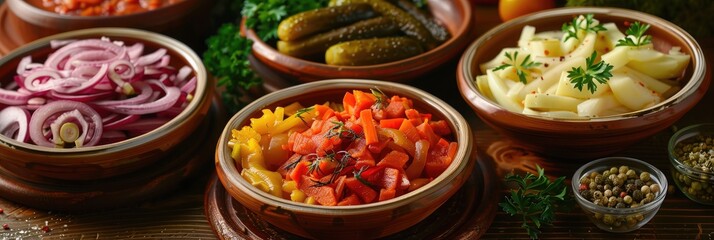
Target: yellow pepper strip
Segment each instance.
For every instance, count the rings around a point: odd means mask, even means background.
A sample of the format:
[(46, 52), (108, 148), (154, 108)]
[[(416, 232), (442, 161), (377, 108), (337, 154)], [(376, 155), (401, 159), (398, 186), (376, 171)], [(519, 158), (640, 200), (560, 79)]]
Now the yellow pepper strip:
[(275, 116), (273, 112), (271, 110), (267, 109), (262, 109), (263, 115), (259, 118), (252, 118), (250, 119), (251, 123), (251, 127), (257, 132), (262, 135), (263, 134), (267, 134), (270, 128), (272, 128), (275, 124)]
[(291, 201), (298, 202), (305, 202), (306, 198), (306, 194), (300, 190), (296, 189), (290, 193), (290, 197)]
[(396, 129), (386, 128), (377, 128), (378, 134), (384, 136), (388, 137), (393, 139), (395, 144), (396, 144), (405, 150), (410, 156), (414, 157), (416, 149), (415, 148), (415, 143), (408, 139), (404, 133)]
[(243, 144), (247, 143), (249, 139), (256, 139), (259, 143), (261, 140), (261, 135), (249, 126), (244, 126), (239, 130), (233, 129), (232, 132), (232, 137), (237, 140), (236, 145), (239, 144)]
[[(233, 144), (233, 147), (231, 152), (231, 156), (234, 161), (236, 161), (236, 163), (241, 163), (238, 161), (241, 161), (240, 149), (241, 149), (240, 143), (236, 143), (238, 142), (236, 140)], [(231, 141), (233, 141), (232, 139)]]
[(291, 180), (289, 181), (284, 181), (282, 185), (282, 190), (287, 193), (291, 193), (293, 191), (297, 189), (297, 185), (296, 181)]
[(310, 197), (305, 198), (304, 203), (311, 205), (316, 205), (316, 202), (315, 197), (314, 199), (311, 195)]
[(274, 112), (275, 120), (273, 126), (277, 125), (278, 124), (284, 120), (284, 108), (282, 107), (276, 107), (275, 111)]
[(279, 173), (267, 170), (263, 170), (252, 168), (242, 169), (241, 176), (247, 181), (254, 186), (260, 189), (265, 192), (278, 197), (282, 197), (282, 177)]
[(284, 113), (287, 117), (288, 116), (295, 114), (298, 110), (305, 108), (298, 102), (294, 102), (289, 105), (284, 107)]
[(265, 170), (266, 168), (262, 151), (262, 149), (257, 139), (252, 138), (246, 143), (240, 143), (241, 151), (240, 149), (241, 162), (241, 166), (245, 169), (253, 168), (261, 170)]
[(411, 179), (415, 179), (421, 176), (426, 162), (430, 145), (427, 140), (422, 139), (417, 141), (415, 145), (416, 152), (412, 162), (409, 166), (405, 171), (408, 178)]
[[(305, 111), (299, 111), (295, 113), (281, 122), (276, 125), (272, 129), (268, 132), (273, 135), (283, 133), (295, 127), (302, 126), (310, 126), (314, 120), (317, 114), (317, 112), (314, 107), (313, 108)], [(307, 109), (306, 107), (302, 109)]]

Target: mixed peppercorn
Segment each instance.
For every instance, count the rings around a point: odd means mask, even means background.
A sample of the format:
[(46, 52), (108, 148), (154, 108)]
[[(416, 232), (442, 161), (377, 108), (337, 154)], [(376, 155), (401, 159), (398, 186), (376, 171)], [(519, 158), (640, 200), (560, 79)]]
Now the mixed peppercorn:
[(689, 197), (696, 201), (710, 204), (714, 204), (714, 184), (711, 183), (714, 181), (714, 138), (711, 136), (700, 135), (695, 137), (690, 141), (681, 142), (676, 145), (673, 153), (676, 159), (683, 165), (689, 168), (698, 171), (683, 173), (681, 169), (672, 171), (675, 181), (682, 191)]
[[(601, 172), (594, 171), (586, 174), (580, 179), (579, 193), (582, 197), (595, 204), (600, 206), (614, 208), (635, 208), (653, 202), (661, 190), (660, 185), (654, 180), (649, 172), (639, 172), (627, 166), (621, 166), (619, 167), (612, 167)], [(638, 213), (624, 216), (620, 215), (605, 214), (594, 212), (594, 219), (612, 227), (631, 227), (642, 221), (644, 218), (644, 213)]]

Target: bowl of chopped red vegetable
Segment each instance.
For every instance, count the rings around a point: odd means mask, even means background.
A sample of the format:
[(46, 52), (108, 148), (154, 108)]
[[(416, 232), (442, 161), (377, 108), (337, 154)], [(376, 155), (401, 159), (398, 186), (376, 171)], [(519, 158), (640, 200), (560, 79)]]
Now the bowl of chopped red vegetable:
[(456, 192), (463, 184), (474, 167), (474, 140), (467, 122), (457, 111), (441, 100), (423, 91), (403, 84), (361, 79), (333, 79), (290, 87), (267, 95), (246, 106), (229, 121), (220, 137), (216, 150), (216, 169), (220, 180), (232, 197), (266, 221), (293, 234), (310, 238), (328, 238), (336, 236), (359, 239), (383, 237), (408, 228), (428, 216)]
[(23, 179), (49, 179), (82, 180), (109, 178), (134, 171), (159, 160), (189, 136), (207, 114), (212, 101), (213, 86), (200, 59), (189, 47), (169, 37), (145, 31), (119, 28), (95, 28), (64, 33), (40, 39), (10, 53), (0, 60), (0, 103), (0, 142), (1, 167)]
[(710, 84), (711, 76), (702, 51), (695, 39), (681, 28), (661, 18), (644, 13), (625, 9), (585, 7), (548, 10), (511, 20), (494, 28), (475, 41), (462, 56), (457, 73), (459, 91), (472, 108), (485, 123), (512, 139), (518, 141), (533, 150), (553, 157), (588, 159), (605, 156), (625, 149), (637, 142), (667, 128), (689, 111), (705, 94)]
[(164, 31), (174, 27), (179, 27), (186, 22), (186, 18), (191, 12), (203, 7), (207, 1), (191, 0), (152, 0), (148, 1), (110, 0), (84, 1), (73, 0), (67, 1), (49, 0), (7, 0), (8, 8), (20, 19), (37, 27), (34, 31), (65, 31), (96, 27), (128, 27)]
[[(243, 23), (246, 36), (253, 41), (252, 50), (255, 60), (266, 67), (259, 68), (257, 72), (261, 77), (284, 82), (307, 82), (325, 79), (340, 78), (366, 78), (402, 82), (416, 78), (436, 68), (461, 53), (472, 38), (473, 18), (472, 9), (468, 0), (447, 1), (422, 1), (423, 6), (415, 5), (413, 1), (407, 0), (386, 1), (382, 0), (342, 0), (329, 2), (329, 6), (298, 13), (284, 19), (276, 28), (276, 36), (263, 34), (267, 25), (245, 27), (249, 19)], [(250, 27), (256, 27), (256, 32)]]

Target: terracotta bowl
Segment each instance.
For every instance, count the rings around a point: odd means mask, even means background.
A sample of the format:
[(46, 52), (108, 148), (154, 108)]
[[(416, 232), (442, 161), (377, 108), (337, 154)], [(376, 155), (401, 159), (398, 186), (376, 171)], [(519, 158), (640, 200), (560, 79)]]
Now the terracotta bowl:
[[(694, 106), (705, 94), (710, 83), (711, 71), (706, 69), (704, 55), (698, 43), (686, 32), (677, 26), (658, 17), (635, 11), (615, 8), (562, 8), (545, 11), (522, 17), (504, 23), (487, 32), (478, 39), (466, 50), (459, 63), (457, 73), (457, 83), (462, 96), (484, 122), (505, 135), (547, 155), (568, 158), (592, 159), (619, 151), (670, 126)], [(533, 116), (508, 111), (481, 93), (475, 84), (476, 76), (483, 74), (478, 66), (496, 56), (502, 48), (516, 45), (522, 29), (526, 25), (536, 26), (537, 31), (560, 30), (562, 24), (571, 20), (576, 15), (592, 13), (601, 23), (613, 22), (622, 28), (624, 22), (640, 21), (652, 25), (646, 33), (653, 37), (653, 43), (658, 50), (666, 52), (673, 46), (680, 46), (683, 53), (690, 55), (691, 60), (681, 80), (681, 89), (671, 97), (654, 106), (638, 111), (618, 115), (581, 120), (572, 120)]]
[(12, 12), (24, 21), (43, 28), (61, 31), (65, 31), (96, 27), (128, 27), (155, 30), (165, 29), (171, 26), (179, 26), (175, 23), (194, 11), (206, 1), (202, 0), (186, 0), (156, 9), (154, 10), (119, 16), (90, 16), (92, 17), (69, 15), (63, 15), (38, 7), (42, 5), (43, 0), (6, 0), (9, 8)]
[(0, 166), (20, 178), (32, 181), (51, 179), (76, 180), (102, 179), (135, 171), (153, 163), (169, 153), (177, 150), (175, 146), (187, 138), (198, 126), (201, 121), (208, 113), (213, 96), (213, 80), (209, 79), (200, 58), (188, 47), (182, 43), (166, 36), (141, 30), (118, 28), (96, 28), (68, 32), (40, 39), (11, 52), (0, 60), (0, 83), (6, 83), (13, 80), (18, 64), (23, 57), (31, 55), (34, 61), (44, 61), (48, 54), (54, 51), (50, 46), (50, 40), (98, 38), (105, 36), (113, 40), (119, 40), (129, 44), (140, 42), (145, 44), (145, 52), (152, 52), (159, 48), (165, 48), (171, 57), (170, 65), (179, 68), (183, 66), (191, 67), (198, 81), (194, 97), (181, 113), (165, 124), (145, 134), (115, 143), (78, 148), (68, 148), (64, 149), (43, 147), (28, 143), (23, 143), (0, 134), (0, 155), (2, 159)]
[[(464, 48), (472, 41), (472, 30), (474, 26), (472, 8), (468, 0), (443, 1), (429, 0), (428, 4), (435, 19), (442, 24), (451, 33), (452, 37), (437, 47), (429, 51), (413, 57), (393, 62), (367, 66), (333, 66), (320, 62), (316, 62), (293, 57), (278, 52), (274, 43), (267, 43), (258, 38), (254, 30), (246, 30), (246, 36), (254, 41), (253, 48), (253, 54), (257, 60), (267, 66), (267, 70), (271, 70), (286, 81), (309, 82), (319, 80), (337, 78), (362, 78), (401, 82), (407, 81), (421, 76), (438, 67), (447, 61), (462, 53)], [(277, 77), (272, 73), (259, 73), (264, 77)]]
[[(268, 94), (248, 105), (230, 119), (219, 139), (216, 150), (216, 168), (219, 179), (230, 195), (242, 205), (254, 212), (264, 220), (282, 229), (294, 234), (309, 238), (328, 239), (336, 237), (355, 239), (373, 239), (389, 235), (405, 229), (417, 223), (427, 217), (455, 193), (464, 183), (473, 169), (475, 162), (475, 143), (467, 122), (456, 110), (434, 96), (415, 88), (397, 83), (359, 79), (335, 79), (303, 84)], [(459, 145), (454, 161), (441, 175), (428, 184), (416, 190), (388, 201), (352, 206), (325, 206), (297, 203), (270, 195), (249, 184), (240, 174), (241, 168), (233, 163), (227, 143), (231, 137), (231, 130), (250, 123), (249, 119), (259, 117), (261, 109), (287, 105), (295, 101), (301, 102), (304, 106), (327, 101), (340, 101), (345, 92), (355, 89), (366, 91), (376, 86), (388, 95), (395, 94), (412, 99), (416, 108), (422, 111), (433, 113), (434, 118), (447, 120)]]

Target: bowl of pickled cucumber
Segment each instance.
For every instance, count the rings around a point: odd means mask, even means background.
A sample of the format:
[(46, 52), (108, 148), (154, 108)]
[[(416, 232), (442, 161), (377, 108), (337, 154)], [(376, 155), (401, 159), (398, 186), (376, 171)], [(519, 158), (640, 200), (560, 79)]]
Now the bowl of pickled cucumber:
[(600, 157), (620, 151), (668, 127), (690, 110), (704, 95), (710, 83), (710, 75), (701, 48), (692, 36), (674, 24), (653, 15), (626, 9), (585, 7), (548, 10), (501, 24), (480, 37), (467, 49), (460, 61), (457, 73), (459, 92), (483, 121), (510, 138), (546, 155), (565, 158), (589, 158)]
[(282, 20), (276, 31), (277, 40), (266, 42), (259, 38), (255, 31), (244, 28), (246, 36), (254, 41), (253, 46), (254, 65), (265, 66), (257, 72), (264, 78), (276, 76), (289, 81), (304, 82), (335, 78), (365, 78), (401, 82), (408, 81), (423, 75), (461, 54), (468, 44), (472, 41), (471, 32), (473, 25), (472, 9), (468, 0), (444, 1), (425, 1), (423, 5), (416, 5), (410, 0), (332, 0), (324, 7), (295, 14)]

